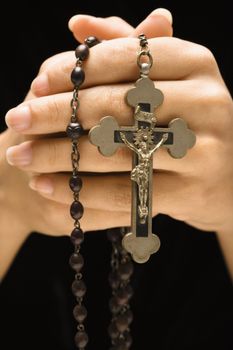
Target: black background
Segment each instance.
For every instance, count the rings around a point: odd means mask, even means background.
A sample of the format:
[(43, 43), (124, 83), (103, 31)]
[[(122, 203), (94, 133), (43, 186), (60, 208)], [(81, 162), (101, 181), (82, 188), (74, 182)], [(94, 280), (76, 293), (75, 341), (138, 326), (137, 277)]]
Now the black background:
[[(158, 216), (154, 221), (155, 232), (160, 232), (162, 243), (161, 251), (145, 265), (137, 266), (133, 282), (135, 293), (133, 304), (135, 319), (132, 327), (135, 340), (133, 350), (156, 349), (162, 350), (179, 349), (232, 349), (232, 292), (229, 279), (214, 235), (204, 233), (164, 216)], [(5, 3), (1, 11), (1, 72), (1, 101), (0, 105), (1, 129), (5, 129), (4, 116), (7, 110), (21, 102), (25, 95), (43, 60), (52, 55), (75, 47), (75, 41), (67, 28), (68, 18), (77, 13), (86, 13), (98, 16), (119, 15), (135, 26), (155, 7), (167, 7), (172, 11), (174, 18), (174, 35), (178, 37), (205, 45), (213, 51), (228, 87), (232, 89), (232, 42), (230, 1), (212, 2), (172, 1), (118, 1), (114, 2), (92, 1), (35, 2)], [(72, 274), (67, 263), (72, 248), (67, 237), (61, 238), (53, 238), (33, 233), (19, 254), (2, 284), (0, 292), (0, 348), (10, 350), (17, 349), (73, 349), (72, 339), (74, 332), (72, 313), (73, 299), (69, 290)], [(88, 328), (91, 339), (88, 349), (108, 349), (108, 341), (106, 330), (109, 320), (108, 307), (109, 289), (107, 283), (107, 275), (109, 267), (110, 247), (103, 232), (87, 234), (84, 246), (86, 282), (88, 287), (87, 306), (89, 311)]]

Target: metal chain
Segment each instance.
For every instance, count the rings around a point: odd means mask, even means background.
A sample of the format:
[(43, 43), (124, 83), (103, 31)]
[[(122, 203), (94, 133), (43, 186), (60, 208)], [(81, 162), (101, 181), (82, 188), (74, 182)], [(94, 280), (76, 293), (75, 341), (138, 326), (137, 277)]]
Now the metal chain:
[(137, 64), (140, 70), (140, 74), (142, 78), (143, 77), (148, 76), (150, 68), (152, 67), (153, 63), (153, 58), (150, 52), (148, 44), (148, 41), (145, 35), (144, 34), (140, 34), (142, 35), (139, 35), (140, 45), (140, 51), (138, 52), (137, 59)]

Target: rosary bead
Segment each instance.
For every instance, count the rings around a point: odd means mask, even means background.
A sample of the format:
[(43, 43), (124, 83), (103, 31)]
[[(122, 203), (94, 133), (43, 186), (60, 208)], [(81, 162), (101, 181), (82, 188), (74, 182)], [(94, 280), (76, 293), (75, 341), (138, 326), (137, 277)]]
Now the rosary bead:
[(88, 58), (89, 54), (89, 49), (88, 45), (84, 44), (81, 44), (76, 48), (75, 53), (76, 58), (81, 60), (82, 61)]
[(120, 344), (115, 346), (114, 345), (113, 350), (128, 350), (128, 347), (124, 344)]
[(124, 334), (124, 339), (125, 345), (128, 347), (126, 348), (130, 348), (132, 344), (132, 337), (130, 333), (126, 331)]
[(81, 137), (83, 135), (84, 131), (82, 127), (79, 123), (73, 123), (71, 122), (67, 127), (66, 132), (67, 136), (72, 139), (77, 139)]
[(107, 237), (109, 240), (110, 241), (113, 243), (114, 243), (118, 242), (121, 238), (119, 231), (119, 229), (108, 229), (107, 232)]
[[(128, 332), (127, 333), (125, 331), (124, 335), (124, 338), (121, 338), (117, 339), (115, 344), (118, 350), (119, 349), (129, 349), (132, 344), (132, 338)], [(125, 334), (126, 333), (126, 336)]]
[(80, 67), (78, 66), (74, 68), (71, 74), (71, 80), (73, 84), (77, 87), (78, 87), (83, 83), (85, 79), (85, 75), (84, 70)]
[(78, 348), (85, 348), (85, 347), (87, 344), (89, 340), (88, 337), (87, 333), (83, 331), (80, 331), (76, 333), (75, 338), (75, 343)]
[(83, 280), (74, 280), (74, 282), (72, 284), (72, 291), (74, 295), (78, 298), (80, 298), (84, 296), (86, 292), (86, 286)]
[(119, 334), (119, 332), (114, 321), (112, 322), (111, 322), (108, 328), (108, 332), (110, 337), (112, 338), (110, 339), (114, 339), (118, 338)]
[(85, 39), (84, 43), (90, 48), (100, 43), (100, 41), (94, 36), (89, 36), (89, 37)]
[(74, 201), (71, 205), (70, 209), (70, 213), (73, 219), (75, 220), (79, 220), (83, 215), (84, 209), (82, 203), (78, 201)]
[(71, 241), (74, 245), (80, 245), (84, 240), (84, 235), (83, 231), (79, 228), (75, 227), (72, 232), (70, 237)]
[(116, 271), (114, 271), (110, 273), (109, 276), (109, 283), (112, 289), (117, 289), (119, 287), (120, 281), (118, 275)]
[(129, 279), (133, 272), (134, 267), (132, 261), (126, 261), (128, 262), (119, 265), (118, 274), (120, 279), (124, 281), (127, 281)]
[(132, 296), (133, 294), (133, 290), (131, 286), (129, 285), (127, 285), (127, 286), (118, 290), (116, 294), (117, 301), (119, 305), (123, 305), (127, 304), (129, 300)]
[(69, 262), (71, 267), (77, 272), (81, 272), (80, 271), (82, 268), (84, 264), (84, 260), (81, 254), (73, 253), (70, 258)]
[(131, 310), (129, 309), (123, 314), (127, 317), (128, 323), (129, 324), (131, 324), (133, 320), (133, 314)]
[(82, 305), (76, 305), (73, 311), (74, 318), (80, 323), (84, 323), (82, 322), (86, 319), (87, 315), (87, 311), (86, 308)]
[(119, 332), (122, 333), (127, 329), (129, 325), (127, 315), (126, 317), (123, 313), (123, 315), (119, 315), (116, 320), (116, 326)]
[(110, 310), (113, 314), (117, 314), (121, 309), (121, 306), (120, 306), (116, 297), (112, 297), (109, 302), (109, 306)]
[(133, 316), (131, 311), (129, 310), (124, 313), (125, 314), (118, 315), (115, 322), (116, 322), (116, 326), (119, 332), (121, 333), (125, 332), (132, 321), (133, 320)]
[(79, 192), (81, 190), (82, 186), (82, 179), (78, 176), (74, 176), (74, 175), (70, 178), (69, 182), (70, 188), (73, 192)]

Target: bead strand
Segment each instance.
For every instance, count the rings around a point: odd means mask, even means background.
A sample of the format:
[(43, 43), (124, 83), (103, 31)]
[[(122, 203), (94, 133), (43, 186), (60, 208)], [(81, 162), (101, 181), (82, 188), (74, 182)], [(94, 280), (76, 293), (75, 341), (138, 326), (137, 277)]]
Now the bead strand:
[(80, 253), (81, 245), (84, 240), (84, 234), (80, 226), (79, 220), (83, 217), (84, 210), (83, 206), (79, 200), (79, 193), (82, 187), (82, 181), (78, 174), (80, 154), (78, 147), (80, 138), (84, 133), (84, 131), (78, 120), (77, 112), (79, 107), (79, 101), (78, 96), (79, 90), (85, 79), (85, 73), (82, 67), (83, 61), (87, 59), (89, 55), (89, 48), (99, 43), (98, 39), (94, 37), (88, 37), (83, 44), (81, 44), (75, 49), (76, 65), (71, 74), (71, 80), (74, 85), (73, 96), (71, 102), (71, 110), (72, 108), (71, 120), (66, 130), (67, 135), (71, 140), (72, 146), (71, 159), (73, 171), (69, 181), (69, 186), (73, 193), (74, 200), (70, 208), (70, 214), (74, 221), (74, 228), (71, 233), (71, 241), (74, 246), (74, 251), (71, 256), (69, 261), (70, 265), (75, 272), (75, 277), (71, 289), (77, 301), (77, 305), (74, 307), (73, 312), (74, 317), (77, 322), (77, 332), (75, 336), (75, 341), (76, 347), (80, 350), (84, 350), (88, 342), (88, 335), (85, 329), (84, 322), (87, 316), (87, 311), (83, 303), (83, 299), (86, 293), (86, 286), (83, 280), (82, 269), (84, 265), (84, 261), (83, 257)]
[(130, 325), (133, 319), (133, 315), (129, 303), (133, 295), (133, 290), (130, 284), (130, 278), (133, 273), (134, 267), (131, 257), (122, 246), (121, 241), (124, 234), (124, 228), (119, 229), (112, 229), (108, 230), (107, 235), (112, 244), (112, 254), (111, 263), (112, 269), (109, 275), (109, 282), (112, 289), (112, 296), (109, 305), (112, 315), (112, 319), (108, 329), (108, 331), (112, 344), (111, 350), (126, 350), (130, 349), (132, 342), (132, 338), (130, 332)]

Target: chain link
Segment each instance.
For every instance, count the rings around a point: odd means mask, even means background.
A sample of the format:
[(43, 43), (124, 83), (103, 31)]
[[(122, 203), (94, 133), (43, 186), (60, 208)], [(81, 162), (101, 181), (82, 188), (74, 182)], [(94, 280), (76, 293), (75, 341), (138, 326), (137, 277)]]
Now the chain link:
[(137, 64), (140, 70), (141, 77), (142, 76), (148, 76), (150, 70), (153, 64), (153, 58), (150, 52), (147, 39), (145, 35), (144, 34), (140, 34), (142, 35), (139, 35), (140, 45), (140, 51), (138, 52), (137, 59)]

